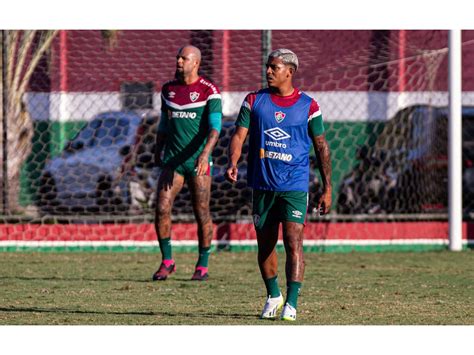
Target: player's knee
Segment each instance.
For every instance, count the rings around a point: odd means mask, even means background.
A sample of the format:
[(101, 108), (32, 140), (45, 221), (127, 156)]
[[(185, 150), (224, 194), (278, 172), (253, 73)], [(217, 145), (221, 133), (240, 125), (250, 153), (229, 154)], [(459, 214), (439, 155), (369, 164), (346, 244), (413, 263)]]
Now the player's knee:
[(156, 217), (159, 219), (166, 217), (171, 215), (171, 207), (169, 204), (165, 203), (158, 203), (156, 207)]
[(207, 224), (212, 223), (212, 221), (210, 213), (205, 213), (197, 215), (197, 220), (198, 224), (202, 225), (206, 225)]
[(197, 206), (195, 212), (196, 219), (200, 222), (204, 223), (209, 221), (211, 220), (211, 216), (210, 211), (208, 205), (201, 204)]
[(287, 253), (289, 253), (296, 256), (301, 255), (302, 251), (302, 243), (299, 239), (295, 238), (290, 238), (286, 243), (286, 247)]

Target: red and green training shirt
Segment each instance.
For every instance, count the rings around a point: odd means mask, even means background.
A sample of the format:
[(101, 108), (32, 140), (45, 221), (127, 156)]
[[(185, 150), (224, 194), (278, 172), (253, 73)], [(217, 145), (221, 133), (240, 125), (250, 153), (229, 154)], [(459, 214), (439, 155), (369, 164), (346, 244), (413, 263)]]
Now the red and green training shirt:
[(201, 77), (194, 83), (187, 85), (175, 80), (168, 82), (162, 87), (161, 98), (162, 102), (161, 111), (162, 115), (158, 129), (159, 132), (163, 132), (167, 135), (163, 160), (164, 164), (171, 167), (175, 167), (190, 160), (195, 160), (202, 151), (207, 141), (210, 129), (215, 129), (220, 132), (222, 113), (222, 101), (219, 89), (211, 82)]

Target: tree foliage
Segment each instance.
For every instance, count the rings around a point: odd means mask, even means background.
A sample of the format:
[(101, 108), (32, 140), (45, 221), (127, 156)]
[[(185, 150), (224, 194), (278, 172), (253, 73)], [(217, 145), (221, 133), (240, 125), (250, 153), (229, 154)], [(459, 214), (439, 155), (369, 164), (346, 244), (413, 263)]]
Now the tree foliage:
[[(2, 53), (5, 53), (2, 60), (2, 93), (5, 93), (6, 103), (4, 119), (7, 127), (6, 141), (5, 142), (4, 126), (0, 125), (0, 137), (2, 137), (2, 144), (7, 148), (0, 150), (0, 161), (4, 161), (4, 151), (6, 155), (6, 174), (2, 163), (1, 176), (2, 181), (7, 177), (6, 184), (2, 183), (2, 208), (5, 213), (12, 214), (22, 212), (19, 204), (20, 180), (20, 174), (21, 168), (31, 151), (33, 131), (33, 124), (24, 100), (24, 96), (33, 73), (43, 55), (47, 53), (58, 30), (43, 31), (35, 30), (4, 30), (2, 34)], [(6, 194), (3, 190), (6, 185)]]

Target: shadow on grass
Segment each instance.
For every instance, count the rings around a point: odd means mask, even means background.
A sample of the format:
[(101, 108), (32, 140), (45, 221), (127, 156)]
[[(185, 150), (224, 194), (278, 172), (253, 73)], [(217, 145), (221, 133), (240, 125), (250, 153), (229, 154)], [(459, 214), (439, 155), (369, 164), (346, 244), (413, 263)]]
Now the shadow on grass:
[(32, 277), (20, 276), (4, 276), (0, 278), (0, 280), (19, 280), (30, 281), (34, 280), (47, 281), (69, 281), (73, 282), (78, 281), (92, 281), (105, 282), (109, 281), (132, 282), (153, 282), (151, 278), (147, 279), (142, 279), (136, 278), (138, 279), (116, 278), (89, 278), (67, 277), (68, 278), (60, 277), (38, 277), (30, 276)]
[(111, 311), (97, 311), (79, 310), (60, 308), (50, 308), (28, 307), (0, 307), (0, 312), (13, 313), (55, 313), (62, 314), (107, 315), (122, 315), (131, 316), (135, 315), (144, 316), (178, 317), (180, 318), (184, 317), (189, 318), (209, 318), (214, 319), (218, 317), (233, 319), (259, 319), (255, 314), (225, 313), (199, 313), (201, 312), (193, 313), (167, 312), (137, 311), (129, 311), (125, 312)]
[[(17, 280), (30, 281), (34, 280), (43, 281), (69, 281), (73, 282), (78, 281), (86, 281), (109, 282), (131, 282), (148, 283), (152, 283), (163, 284), (165, 281), (153, 281), (152, 277), (145, 279), (135, 278), (137, 279), (121, 278), (90, 278), (66, 277), (68, 278), (54, 276), (50, 277), (37, 277), (33, 276), (29, 277), (23, 276), (0, 276), (0, 280)], [(212, 278), (212, 280), (205, 281), (201, 281), (191, 280), (191, 277), (187, 278), (181, 277), (171, 277), (167, 282), (182, 282), (200, 284), (204, 284), (208, 283), (212, 281), (226, 281), (221, 278)]]

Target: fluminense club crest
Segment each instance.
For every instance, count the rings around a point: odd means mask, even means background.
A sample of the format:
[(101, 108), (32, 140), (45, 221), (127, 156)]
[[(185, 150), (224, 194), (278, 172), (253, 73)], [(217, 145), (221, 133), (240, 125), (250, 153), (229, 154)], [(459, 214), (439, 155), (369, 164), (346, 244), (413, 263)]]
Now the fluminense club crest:
[(191, 92), (190, 94), (190, 98), (192, 102), (195, 102), (198, 98), (200, 94), (197, 92)]
[(281, 111), (277, 111), (276, 113), (275, 111), (275, 118), (277, 122), (278, 123), (282, 122), (284, 119), (286, 115), (285, 113)]

